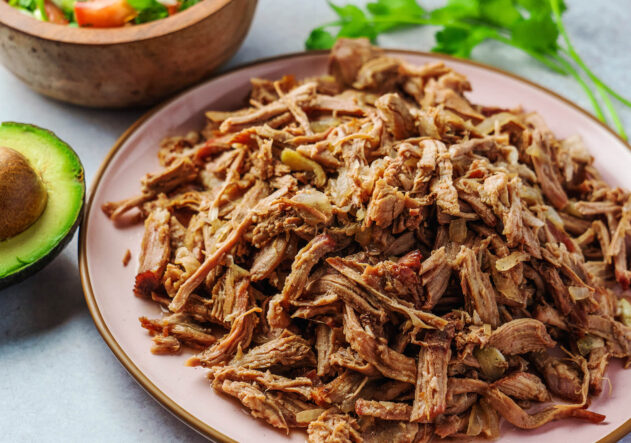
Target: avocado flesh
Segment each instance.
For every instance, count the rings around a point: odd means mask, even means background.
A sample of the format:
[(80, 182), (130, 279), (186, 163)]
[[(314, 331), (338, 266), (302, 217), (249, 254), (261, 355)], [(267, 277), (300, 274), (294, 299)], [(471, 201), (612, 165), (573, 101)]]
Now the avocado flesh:
[(16, 123), (1, 123), (0, 128), (0, 146), (11, 148), (26, 157), (34, 170), (38, 173), (47, 191), (47, 202), (44, 211), (32, 225), (21, 233), (0, 242), (0, 287), (6, 286), (8, 281), (13, 282), (15, 276), (20, 273), (20, 279), (40, 268), (41, 262), (47, 262), (60, 250), (60, 246), (69, 240), (79, 221), (85, 195), (85, 189), (83, 168), (75, 152), (65, 143), (59, 139), (51, 132), (31, 125)]

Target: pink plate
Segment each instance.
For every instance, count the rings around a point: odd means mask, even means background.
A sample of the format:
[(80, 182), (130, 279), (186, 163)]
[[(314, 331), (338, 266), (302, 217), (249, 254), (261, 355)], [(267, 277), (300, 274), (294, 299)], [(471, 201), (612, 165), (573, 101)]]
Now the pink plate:
[[(133, 296), (132, 291), (143, 226), (117, 229), (100, 210), (101, 203), (119, 200), (140, 193), (139, 179), (148, 172), (158, 170), (157, 152), (160, 141), (166, 136), (181, 134), (203, 127), (205, 110), (230, 110), (242, 106), (249, 91), (249, 78), (256, 77), (275, 79), (289, 73), (299, 78), (325, 73), (327, 57), (325, 53), (308, 53), (267, 60), (229, 72), (187, 91), (153, 111), (130, 128), (115, 145), (96, 177), (82, 227), (80, 247), (80, 269), (87, 302), (99, 331), (122, 363), (147, 391), (184, 421), (208, 437), (221, 441), (296, 442), (305, 440), (305, 434), (298, 432), (286, 436), (252, 417), (237, 403), (215, 393), (210, 387), (203, 369), (183, 366), (188, 356), (156, 356), (149, 353), (150, 339), (137, 320), (139, 316), (157, 317), (161, 311), (155, 304)], [(579, 134), (596, 159), (596, 165), (609, 183), (631, 188), (631, 156), (628, 146), (612, 132), (588, 114), (553, 93), (512, 75), (474, 63), (431, 54), (391, 51), (395, 55), (417, 64), (441, 60), (469, 78), (474, 90), (469, 97), (477, 103), (506, 107), (522, 105), (525, 109), (538, 111), (559, 138)], [(504, 424), (501, 441), (552, 441), (593, 442), (598, 440), (615, 441), (631, 429), (631, 423), (624, 424), (631, 416), (627, 395), (631, 393), (631, 371), (623, 371), (619, 362), (613, 362), (607, 375), (613, 387), (611, 394), (607, 388), (592, 404), (590, 409), (606, 415), (606, 421), (598, 426), (575, 420), (565, 420), (549, 424), (533, 431), (520, 431)], [(126, 268), (121, 261), (127, 248), (131, 250), (133, 259)]]

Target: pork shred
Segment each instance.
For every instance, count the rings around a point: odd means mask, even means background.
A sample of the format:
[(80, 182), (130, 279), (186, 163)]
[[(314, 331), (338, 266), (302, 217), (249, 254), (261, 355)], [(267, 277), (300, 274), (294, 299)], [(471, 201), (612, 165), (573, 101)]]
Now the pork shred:
[(162, 208), (158, 208), (151, 212), (145, 221), (145, 230), (141, 245), (141, 249), (139, 259), (139, 266), (135, 281), (135, 286), (134, 291), (137, 296), (148, 296), (153, 291), (160, 287), (162, 277), (170, 258), (171, 254), (169, 230), (169, 224), (171, 216), (168, 210)]
[(339, 39), (331, 52), (328, 75), (301, 80), (289, 75), (279, 80), (253, 79), (250, 101), (236, 111), (207, 111), (203, 130), (164, 140), (157, 153), (162, 169), (142, 178), (137, 196), (102, 205), (104, 211), (118, 226), (144, 220), (134, 292), (168, 310), (159, 318), (140, 317), (154, 354), (192, 354), (187, 364), (205, 367), (215, 391), (238, 399), (254, 416), (287, 433), (296, 428), (306, 431), (310, 442), (422, 442), (437, 437), (498, 437), (500, 419), (527, 430), (568, 416), (599, 423), (604, 417), (586, 408), (602, 390), (609, 362), (617, 358), (631, 361), (631, 323), (626, 291), (631, 281), (628, 252), (631, 241), (631, 194), (603, 182), (579, 136), (559, 141), (538, 114), (474, 104), (468, 99), (469, 81), (441, 62), (416, 67), (370, 45), (366, 39)]

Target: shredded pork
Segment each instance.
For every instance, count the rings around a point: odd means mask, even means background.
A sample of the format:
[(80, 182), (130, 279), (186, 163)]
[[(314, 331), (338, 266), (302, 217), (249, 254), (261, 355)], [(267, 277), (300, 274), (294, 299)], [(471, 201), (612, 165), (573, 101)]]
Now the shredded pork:
[[(465, 93), (472, 89), (466, 78), (440, 63), (417, 67), (387, 55), (364, 40), (341, 40), (332, 49), (329, 75), (310, 79), (253, 80), (250, 106), (234, 112), (207, 112), (207, 126), (199, 133), (165, 140), (158, 153), (164, 169), (143, 178), (141, 195), (102, 206), (115, 222), (136, 208), (145, 223), (134, 293), (156, 302), (171, 312), (158, 319), (140, 319), (153, 338), (152, 352), (164, 354), (195, 350), (187, 364), (205, 366), (215, 391), (237, 398), (254, 416), (284, 431), (302, 427), (311, 442), (367, 442), (428, 441), (433, 437), (499, 437), (499, 419), (528, 430), (569, 416), (597, 423), (605, 418), (587, 409), (591, 396), (600, 394), (611, 358), (631, 359), (631, 306), (625, 298), (631, 277), (627, 249), (631, 242), (631, 194), (603, 183), (579, 137), (559, 141), (536, 113), (471, 104)], [(530, 413), (527, 405), (552, 402)], [(553, 403), (554, 395), (572, 403)]]

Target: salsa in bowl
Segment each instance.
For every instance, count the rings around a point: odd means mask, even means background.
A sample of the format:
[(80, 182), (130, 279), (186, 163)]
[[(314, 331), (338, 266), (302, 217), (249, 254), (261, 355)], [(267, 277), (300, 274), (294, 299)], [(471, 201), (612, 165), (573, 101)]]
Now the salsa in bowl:
[(8, 4), (16, 9), (41, 21), (78, 27), (88, 27), (101, 28), (118, 27), (145, 23), (169, 17), (194, 5), (202, 0), (8, 0)]

